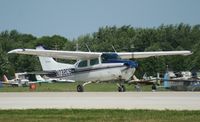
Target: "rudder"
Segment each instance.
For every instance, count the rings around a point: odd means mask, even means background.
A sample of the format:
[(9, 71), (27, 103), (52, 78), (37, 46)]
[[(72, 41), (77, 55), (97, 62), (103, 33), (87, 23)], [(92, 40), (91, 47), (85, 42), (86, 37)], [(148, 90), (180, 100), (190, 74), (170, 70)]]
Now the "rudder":
[[(45, 57), (39, 56), (39, 60), (41, 64), (43, 70), (46, 71), (51, 71), (65, 69), (71, 68), (74, 66), (72, 64), (68, 64), (56, 62), (52, 57)], [(43, 50), (45, 49), (41, 46), (37, 46), (36, 49), (37, 50)]]

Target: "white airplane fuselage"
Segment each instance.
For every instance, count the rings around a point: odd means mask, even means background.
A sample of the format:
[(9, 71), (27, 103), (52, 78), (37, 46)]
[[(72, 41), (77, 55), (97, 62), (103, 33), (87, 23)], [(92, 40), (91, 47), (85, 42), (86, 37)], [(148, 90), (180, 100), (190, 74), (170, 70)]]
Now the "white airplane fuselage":
[(117, 54), (113, 53), (104, 53), (98, 58), (85, 60), (81, 60), (77, 61), (74, 65), (68, 64), (59, 63), (49, 57), (39, 57), (42, 67), (44, 71), (50, 71), (55, 72), (57, 78), (60, 78), (68, 80), (79, 81), (86, 81), (84, 82), (91, 81), (98, 82), (106, 81), (119, 80), (123, 80), (128, 81), (133, 75), (138, 64), (136, 62), (128, 60), (124, 60), (120, 59)]
[(61, 77), (67, 79), (67, 80), (82, 81), (106, 81), (117, 80), (122, 79), (128, 81), (133, 75), (135, 71), (135, 69), (134, 67), (132, 68), (126, 66), (122, 63), (105, 63), (103, 64), (98, 64), (96, 65), (83, 68), (74, 68), (59, 70), (57, 72), (57, 77)]

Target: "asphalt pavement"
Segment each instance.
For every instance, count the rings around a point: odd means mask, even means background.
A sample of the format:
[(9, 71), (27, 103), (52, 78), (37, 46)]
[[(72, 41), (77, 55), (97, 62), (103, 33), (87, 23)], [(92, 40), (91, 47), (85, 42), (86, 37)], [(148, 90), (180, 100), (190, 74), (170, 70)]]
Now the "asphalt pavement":
[(200, 110), (200, 92), (85, 92), (81, 93), (73, 92), (16, 92), (4, 93), (0, 93), (0, 109), (20, 109), (51, 108), (66, 109), (64, 108), (72, 109), (70, 108), (77, 109), (75, 108), (82, 109), (151, 109), (162, 110), (166, 109), (175, 110)]

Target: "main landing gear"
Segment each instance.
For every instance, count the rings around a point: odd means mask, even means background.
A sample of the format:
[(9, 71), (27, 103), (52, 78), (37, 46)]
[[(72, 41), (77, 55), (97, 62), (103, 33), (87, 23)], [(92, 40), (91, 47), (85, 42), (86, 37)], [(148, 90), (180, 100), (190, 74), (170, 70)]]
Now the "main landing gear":
[(77, 85), (77, 92), (84, 92), (84, 86), (88, 84), (92, 83), (94, 82), (90, 81), (88, 82), (83, 83), (85, 84), (79, 85), (81, 84)]
[[(119, 92), (125, 92), (126, 91), (126, 87), (124, 86), (124, 82), (126, 82), (122, 80), (120, 76), (119, 78), (119, 82), (117, 84), (118, 88), (117, 86)], [(83, 83), (85, 84), (81, 84), (77, 85), (77, 92), (84, 92), (84, 86), (91, 83), (95, 83), (99, 81), (90, 81), (88, 82)]]
[[(89, 83), (87, 82), (83, 84), (84, 85), (79, 85), (81, 84), (77, 85), (77, 92), (84, 92), (84, 87), (86, 84), (87, 83), (88, 85)], [(121, 92), (125, 92), (126, 91), (126, 87), (123, 85), (118, 83), (117, 85), (118, 87), (118, 91)], [(93, 82), (89, 82), (91, 83)]]
[(84, 89), (83, 85), (77, 85), (77, 92), (83, 92), (84, 90)]

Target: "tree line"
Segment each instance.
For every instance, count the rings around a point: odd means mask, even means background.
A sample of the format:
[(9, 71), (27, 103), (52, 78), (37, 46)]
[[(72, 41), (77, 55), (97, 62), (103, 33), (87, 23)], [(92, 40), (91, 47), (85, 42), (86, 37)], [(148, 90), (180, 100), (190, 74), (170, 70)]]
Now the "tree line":
[[(199, 70), (200, 66), (200, 25), (192, 25), (181, 23), (174, 25), (160, 25), (159, 27), (151, 28), (136, 28), (129, 25), (125, 25), (120, 27), (114, 26), (110, 26), (100, 27), (97, 32), (80, 36), (76, 39), (71, 40), (59, 35), (48, 36), (44, 36), (39, 38), (31, 34), (27, 34), (21, 33), (16, 30), (4, 31), (0, 33), (0, 77), (4, 74), (11, 76), (16, 72), (20, 72), (41, 71), (41, 67), (38, 59), (34, 56), (11, 54), (7, 54), (8, 51), (18, 48), (34, 48), (38, 45), (42, 45), (49, 49), (65, 50), (69, 50), (73, 51), (76, 50), (76, 44), (80, 45), (79, 46), (79, 50), (84, 51), (88, 51), (85, 45), (87, 44), (91, 51), (102, 52), (113, 52), (112, 44), (118, 52), (151, 51), (155, 51), (186, 50), (190, 50), (194, 53), (189, 56), (178, 56), (154, 57), (143, 59), (130, 59), (138, 61), (139, 66), (136, 72), (137, 76), (142, 76), (145, 72), (149, 75), (154, 75), (158, 72), (162, 73), (166, 70), (166, 66), (175, 71), (192, 70)], [(65, 60), (58, 60), (64, 63)], [(67, 62), (74, 62), (72, 61), (66, 61)]]

